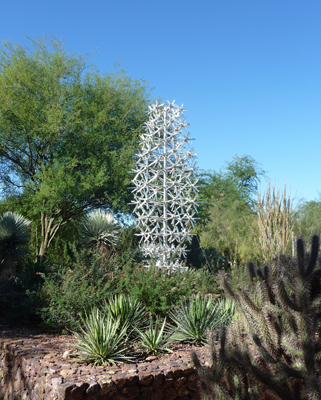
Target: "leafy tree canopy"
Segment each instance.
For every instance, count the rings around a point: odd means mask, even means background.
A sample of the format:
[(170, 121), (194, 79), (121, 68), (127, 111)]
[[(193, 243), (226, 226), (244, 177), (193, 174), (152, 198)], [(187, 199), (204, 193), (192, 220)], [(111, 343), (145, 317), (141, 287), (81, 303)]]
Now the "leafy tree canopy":
[(41, 255), (45, 251), (60, 226), (82, 214), (86, 210), (101, 207), (109, 208), (115, 211), (126, 210), (130, 195), (128, 188), (130, 181), (129, 172), (133, 165), (133, 158), (139, 133), (146, 118), (147, 105), (150, 101), (150, 92), (145, 81), (128, 78), (123, 71), (102, 75), (92, 68), (88, 68), (88, 58), (66, 52), (63, 43), (52, 39), (30, 40), (30, 48), (18, 44), (4, 43), (0, 55), (0, 181), (6, 195), (22, 197), (30, 212), (41, 219), (42, 236)]
[(321, 235), (321, 194), (319, 198), (314, 200), (303, 203), (297, 215), (295, 227), (294, 231), (297, 236), (303, 238), (306, 242), (310, 241), (313, 235)]
[(260, 179), (265, 173), (253, 158), (245, 155), (241, 157), (235, 156), (232, 161), (228, 163), (224, 169), (218, 172), (207, 171), (201, 177), (200, 200), (204, 202), (200, 206), (200, 222), (198, 223), (197, 230), (200, 235), (202, 247), (214, 247), (222, 254), (228, 257), (233, 264), (237, 262), (243, 261), (248, 258), (256, 258), (255, 252), (256, 252), (255, 246), (251, 239), (252, 235), (252, 230), (256, 229), (254, 207), (255, 197)]
[(213, 203), (219, 203), (221, 208), (226, 208), (231, 206), (237, 201), (240, 207), (248, 209), (253, 207), (254, 201), (254, 197), (257, 193), (260, 177), (265, 176), (265, 171), (259, 167), (259, 164), (250, 156), (245, 155), (241, 157), (236, 155), (231, 162), (227, 163), (226, 167), (218, 172), (212, 171), (207, 171), (202, 174), (200, 180), (201, 187), (200, 190), (200, 198), (203, 203), (200, 208), (201, 217), (206, 218), (206, 214)]

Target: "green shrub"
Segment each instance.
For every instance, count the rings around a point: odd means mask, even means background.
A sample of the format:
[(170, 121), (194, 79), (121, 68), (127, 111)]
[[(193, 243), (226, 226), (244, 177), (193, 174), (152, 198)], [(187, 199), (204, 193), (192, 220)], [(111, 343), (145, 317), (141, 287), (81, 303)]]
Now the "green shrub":
[(28, 253), (28, 249), (27, 246), (30, 239), (30, 234), (29, 229), (30, 221), (28, 220), (20, 214), (12, 212), (7, 212), (0, 216), (0, 280), (6, 280), (11, 276), (15, 275), (17, 263), (25, 258)]
[(70, 259), (60, 265), (56, 263), (46, 272), (40, 274), (44, 281), (41, 291), (42, 299), (44, 303), (40, 313), (46, 326), (51, 329), (59, 330), (67, 328), (77, 331), (79, 323), (78, 313), (90, 312), (93, 307), (103, 308), (108, 298), (117, 295), (129, 296), (132, 302), (141, 303), (153, 315), (159, 315), (165, 318), (167, 311), (179, 305), (180, 300), (188, 298), (192, 294), (197, 292), (206, 293), (217, 290), (217, 286), (215, 276), (202, 269), (198, 271), (190, 270), (169, 274), (165, 271), (161, 271), (152, 266), (148, 269), (135, 261), (136, 252), (131, 251), (115, 252), (108, 259), (96, 249), (96, 251), (84, 250), (79, 252), (73, 250), (74, 261), (70, 263)]
[(43, 281), (38, 271), (45, 271), (47, 263), (42, 261), (38, 258), (35, 259), (27, 261), (21, 271), (10, 277), (8, 281), (3, 283), (0, 291), (7, 300), (6, 305), (3, 309), (3, 315), (8, 323), (11, 325), (26, 323), (33, 324), (42, 322), (38, 314), (38, 310), (42, 307), (41, 288)]
[(56, 266), (50, 273), (42, 273), (41, 275), (44, 280), (44, 284), (42, 287), (42, 295), (46, 304), (40, 311), (41, 316), (45, 324), (49, 329), (60, 330), (65, 328), (75, 330), (79, 329), (79, 314), (89, 313), (93, 307), (100, 307), (103, 301), (114, 292), (117, 281), (113, 279), (113, 273), (108, 274), (104, 274), (102, 270), (103, 266), (100, 262), (100, 256), (95, 253), (86, 254), (86, 250), (77, 255), (77, 260), (70, 268), (63, 266)]
[(187, 297), (195, 291), (194, 280), (194, 274), (189, 270), (170, 274), (166, 271), (162, 271), (153, 266), (149, 267), (137, 266), (123, 268), (120, 274), (117, 289), (117, 293), (122, 293), (127, 294), (141, 302), (152, 315), (159, 315), (164, 317), (169, 309), (178, 305), (180, 300)]
[(112, 249), (116, 245), (120, 238), (121, 234), (121, 228), (119, 224), (115, 219), (112, 213), (104, 210), (95, 210), (85, 215), (82, 219), (79, 225), (80, 232), (82, 241), (88, 248), (99, 248), (102, 253), (108, 258)]

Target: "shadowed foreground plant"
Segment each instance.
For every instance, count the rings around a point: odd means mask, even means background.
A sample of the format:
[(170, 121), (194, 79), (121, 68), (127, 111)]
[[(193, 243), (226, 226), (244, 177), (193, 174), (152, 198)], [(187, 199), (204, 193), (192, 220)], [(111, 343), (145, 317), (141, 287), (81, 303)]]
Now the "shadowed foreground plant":
[(207, 345), (207, 334), (209, 329), (213, 330), (218, 327), (227, 322), (227, 321), (230, 316), (229, 309), (223, 310), (223, 302), (216, 302), (214, 305), (211, 297), (206, 297), (198, 295), (194, 296), (191, 296), (188, 301), (181, 301), (180, 308), (177, 308), (170, 312), (169, 316), (176, 326), (175, 331), (175, 340), (184, 342)]
[(166, 317), (160, 327), (160, 318), (156, 317), (155, 323), (151, 317), (149, 327), (146, 331), (141, 331), (143, 330), (136, 329), (136, 331), (141, 340), (141, 346), (146, 350), (147, 354), (156, 355), (160, 353), (167, 352), (172, 352), (167, 346), (173, 341), (170, 333), (165, 331), (166, 321)]
[(29, 228), (30, 221), (25, 218), (21, 215), (13, 212), (5, 212), (0, 218), (0, 262), (2, 263), (0, 269), (0, 279), (6, 279), (15, 274), (17, 262), (22, 260), (27, 255), (28, 251), (26, 247), (30, 238)]
[(321, 396), (320, 364), (321, 344), (317, 329), (321, 313), (321, 269), (316, 267), (319, 248), (319, 238), (313, 236), (311, 255), (305, 255), (303, 240), (297, 240), (297, 260), (280, 256), (262, 270), (249, 263), (248, 270), (253, 283), (252, 292), (249, 288), (233, 290), (230, 286), (226, 276), (222, 274), (221, 279), (226, 295), (234, 300), (238, 317), (229, 327), (223, 329), (219, 352), (212, 346), (213, 368), (209, 369), (202, 367), (196, 354), (192, 356), (201, 378), (201, 384), (204, 397), (212, 399), (248, 399), (319, 400)]
[(81, 333), (74, 332), (78, 343), (73, 346), (81, 352), (75, 354), (79, 356), (80, 361), (84, 361), (96, 365), (106, 365), (107, 363), (114, 364), (119, 361), (126, 362), (132, 361), (129, 350), (125, 344), (127, 326), (123, 325), (119, 330), (120, 321), (119, 319), (115, 321), (110, 315), (106, 315), (96, 308), (92, 310), (89, 315), (85, 314), (85, 317), (80, 316), (83, 325), (80, 329)]

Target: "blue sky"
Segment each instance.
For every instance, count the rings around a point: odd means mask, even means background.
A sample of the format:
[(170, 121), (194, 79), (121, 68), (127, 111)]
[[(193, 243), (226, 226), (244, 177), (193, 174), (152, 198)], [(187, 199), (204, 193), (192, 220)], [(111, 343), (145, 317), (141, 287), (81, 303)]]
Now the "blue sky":
[[(185, 116), (192, 134), (200, 168), (219, 171), (235, 155), (251, 155), (266, 171), (271, 182), (282, 188), (285, 181), (293, 196), (310, 200), (316, 199), (321, 191), (321, 4), (319, 0), (139, 0), (13, 0), (2, 2), (0, 17), (0, 40), (26, 41), (24, 35), (51, 35), (66, 40), (66, 48), (73, 52), (83, 54), (93, 52), (92, 61), (102, 73), (113, 71), (116, 61), (134, 78), (146, 78), (154, 88), (153, 96), (183, 104), (186, 109)], [(262, 182), (262, 192), (266, 188)]]

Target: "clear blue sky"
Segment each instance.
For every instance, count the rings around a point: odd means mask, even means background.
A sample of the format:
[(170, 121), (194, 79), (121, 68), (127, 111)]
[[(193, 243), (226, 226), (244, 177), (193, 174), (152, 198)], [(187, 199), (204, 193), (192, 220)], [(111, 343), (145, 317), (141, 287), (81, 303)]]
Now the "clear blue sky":
[(185, 114), (194, 142), (200, 168), (219, 171), (235, 155), (249, 155), (259, 162), (272, 182), (282, 188), (285, 180), (292, 193), (309, 200), (317, 199), (321, 186), (321, 0), (102, 0), (11, 0), (2, 2), (0, 14), (0, 39), (26, 42), (24, 34), (33, 35), (51, 34), (66, 40), (66, 47), (73, 52), (85, 54), (95, 50), (92, 61), (102, 73), (113, 70), (115, 62), (119, 61), (128, 74), (134, 78), (146, 78), (154, 88), (153, 96), (183, 104), (187, 110)]

